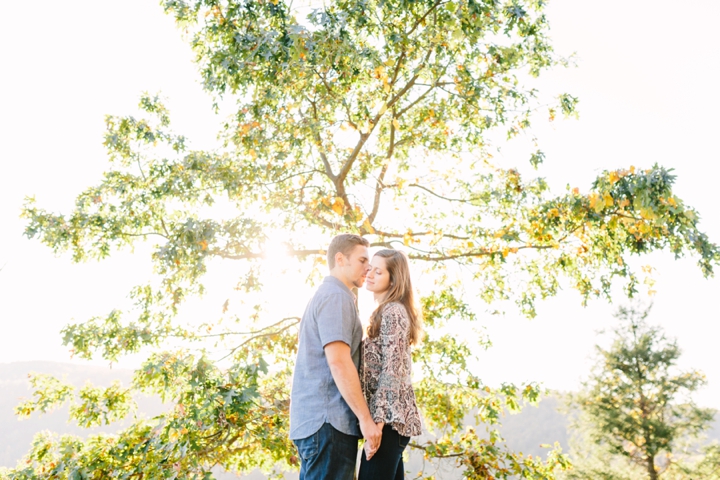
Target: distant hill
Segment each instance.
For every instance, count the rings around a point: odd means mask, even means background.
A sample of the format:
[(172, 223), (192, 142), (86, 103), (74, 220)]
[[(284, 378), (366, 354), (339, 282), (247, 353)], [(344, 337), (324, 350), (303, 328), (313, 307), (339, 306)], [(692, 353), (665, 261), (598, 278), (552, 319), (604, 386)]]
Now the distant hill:
[[(118, 380), (127, 385), (131, 381), (132, 371), (128, 370), (50, 362), (20, 362), (0, 365), (0, 388), (3, 393), (0, 397), (0, 467), (14, 467), (30, 448), (33, 436), (41, 430), (73, 434), (83, 437), (100, 432), (112, 433), (128, 425), (129, 421), (119, 422), (110, 426), (85, 429), (67, 423), (68, 412), (66, 407), (42, 416), (34, 415), (28, 420), (18, 420), (12, 409), (24, 398), (29, 398), (31, 394), (28, 381), (28, 373), (33, 372), (49, 374), (62, 378), (79, 387), (89, 381), (99, 386), (109, 386), (112, 381)], [(548, 449), (540, 448), (541, 444), (559, 442), (564, 451), (568, 452), (568, 418), (557, 410), (562, 402), (555, 396), (549, 396), (542, 400), (537, 407), (527, 406), (519, 414), (504, 416), (500, 430), (512, 450), (543, 457)], [(142, 396), (137, 398), (139, 408), (138, 416), (142, 418), (152, 417), (163, 411), (164, 407), (158, 398)], [(435, 474), (437, 480), (453, 480), (461, 478), (461, 472), (448, 460)], [(422, 469), (424, 462), (421, 453), (410, 449), (410, 460), (405, 467), (410, 473), (417, 473)], [(710, 439), (720, 440), (720, 418), (709, 435)], [(248, 480), (261, 480), (265, 478), (259, 471), (241, 477)], [(228, 480), (240, 478), (236, 475), (223, 472), (216, 475), (219, 480)], [(285, 474), (288, 480), (298, 479), (297, 473)], [(422, 437), (414, 440), (420, 443), (424, 441)]]

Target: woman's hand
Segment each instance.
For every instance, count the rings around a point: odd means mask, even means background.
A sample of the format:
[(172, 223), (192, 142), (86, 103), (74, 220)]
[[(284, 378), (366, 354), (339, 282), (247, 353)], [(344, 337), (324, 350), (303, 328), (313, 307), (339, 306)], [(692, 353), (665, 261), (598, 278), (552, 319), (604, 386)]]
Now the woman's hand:
[[(366, 459), (369, 460), (373, 457), (380, 445), (382, 439), (379, 440), (374, 449), (372, 449), (370, 442), (366, 441), (363, 447), (365, 451)], [(384, 426), (384, 422), (380, 422), (375, 424), (381, 432)]]

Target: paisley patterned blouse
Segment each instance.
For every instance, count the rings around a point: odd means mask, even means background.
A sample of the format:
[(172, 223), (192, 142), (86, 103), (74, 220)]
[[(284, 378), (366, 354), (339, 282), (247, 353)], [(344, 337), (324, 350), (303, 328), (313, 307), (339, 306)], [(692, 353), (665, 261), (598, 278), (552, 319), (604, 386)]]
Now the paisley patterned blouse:
[(372, 338), (364, 338), (362, 346), (361, 382), (364, 395), (374, 421), (388, 424), (401, 435), (407, 437), (420, 435), (422, 430), (420, 416), (411, 382), (411, 355), (409, 341), (410, 322), (405, 308), (402, 304), (394, 302), (384, 306), (379, 336)]

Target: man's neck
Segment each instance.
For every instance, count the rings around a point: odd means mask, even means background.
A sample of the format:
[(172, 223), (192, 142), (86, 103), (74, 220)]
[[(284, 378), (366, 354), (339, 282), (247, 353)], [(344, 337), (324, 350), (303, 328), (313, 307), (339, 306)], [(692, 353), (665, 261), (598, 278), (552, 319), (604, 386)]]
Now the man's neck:
[(338, 272), (338, 271), (334, 269), (330, 271), (330, 275), (337, 279), (341, 282), (352, 292), (352, 291), (355, 286), (351, 283), (348, 282), (345, 277)]

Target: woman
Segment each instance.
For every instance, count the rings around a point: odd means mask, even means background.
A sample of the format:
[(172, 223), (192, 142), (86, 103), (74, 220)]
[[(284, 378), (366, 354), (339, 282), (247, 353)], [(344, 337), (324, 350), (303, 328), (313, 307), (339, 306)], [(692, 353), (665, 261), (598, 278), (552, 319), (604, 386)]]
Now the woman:
[(361, 379), (364, 394), (374, 420), (382, 430), (382, 439), (378, 449), (372, 452), (368, 443), (362, 453), (358, 480), (400, 480), (404, 478), (402, 454), (411, 437), (421, 433), (421, 421), (411, 383), (411, 359), (410, 346), (418, 343), (421, 333), (421, 317), (414, 304), (408, 261), (404, 253), (395, 250), (385, 249), (377, 252), (372, 259), (371, 269), (366, 278), (366, 288), (373, 293), (378, 306), (372, 315), (362, 347), (362, 360)]

